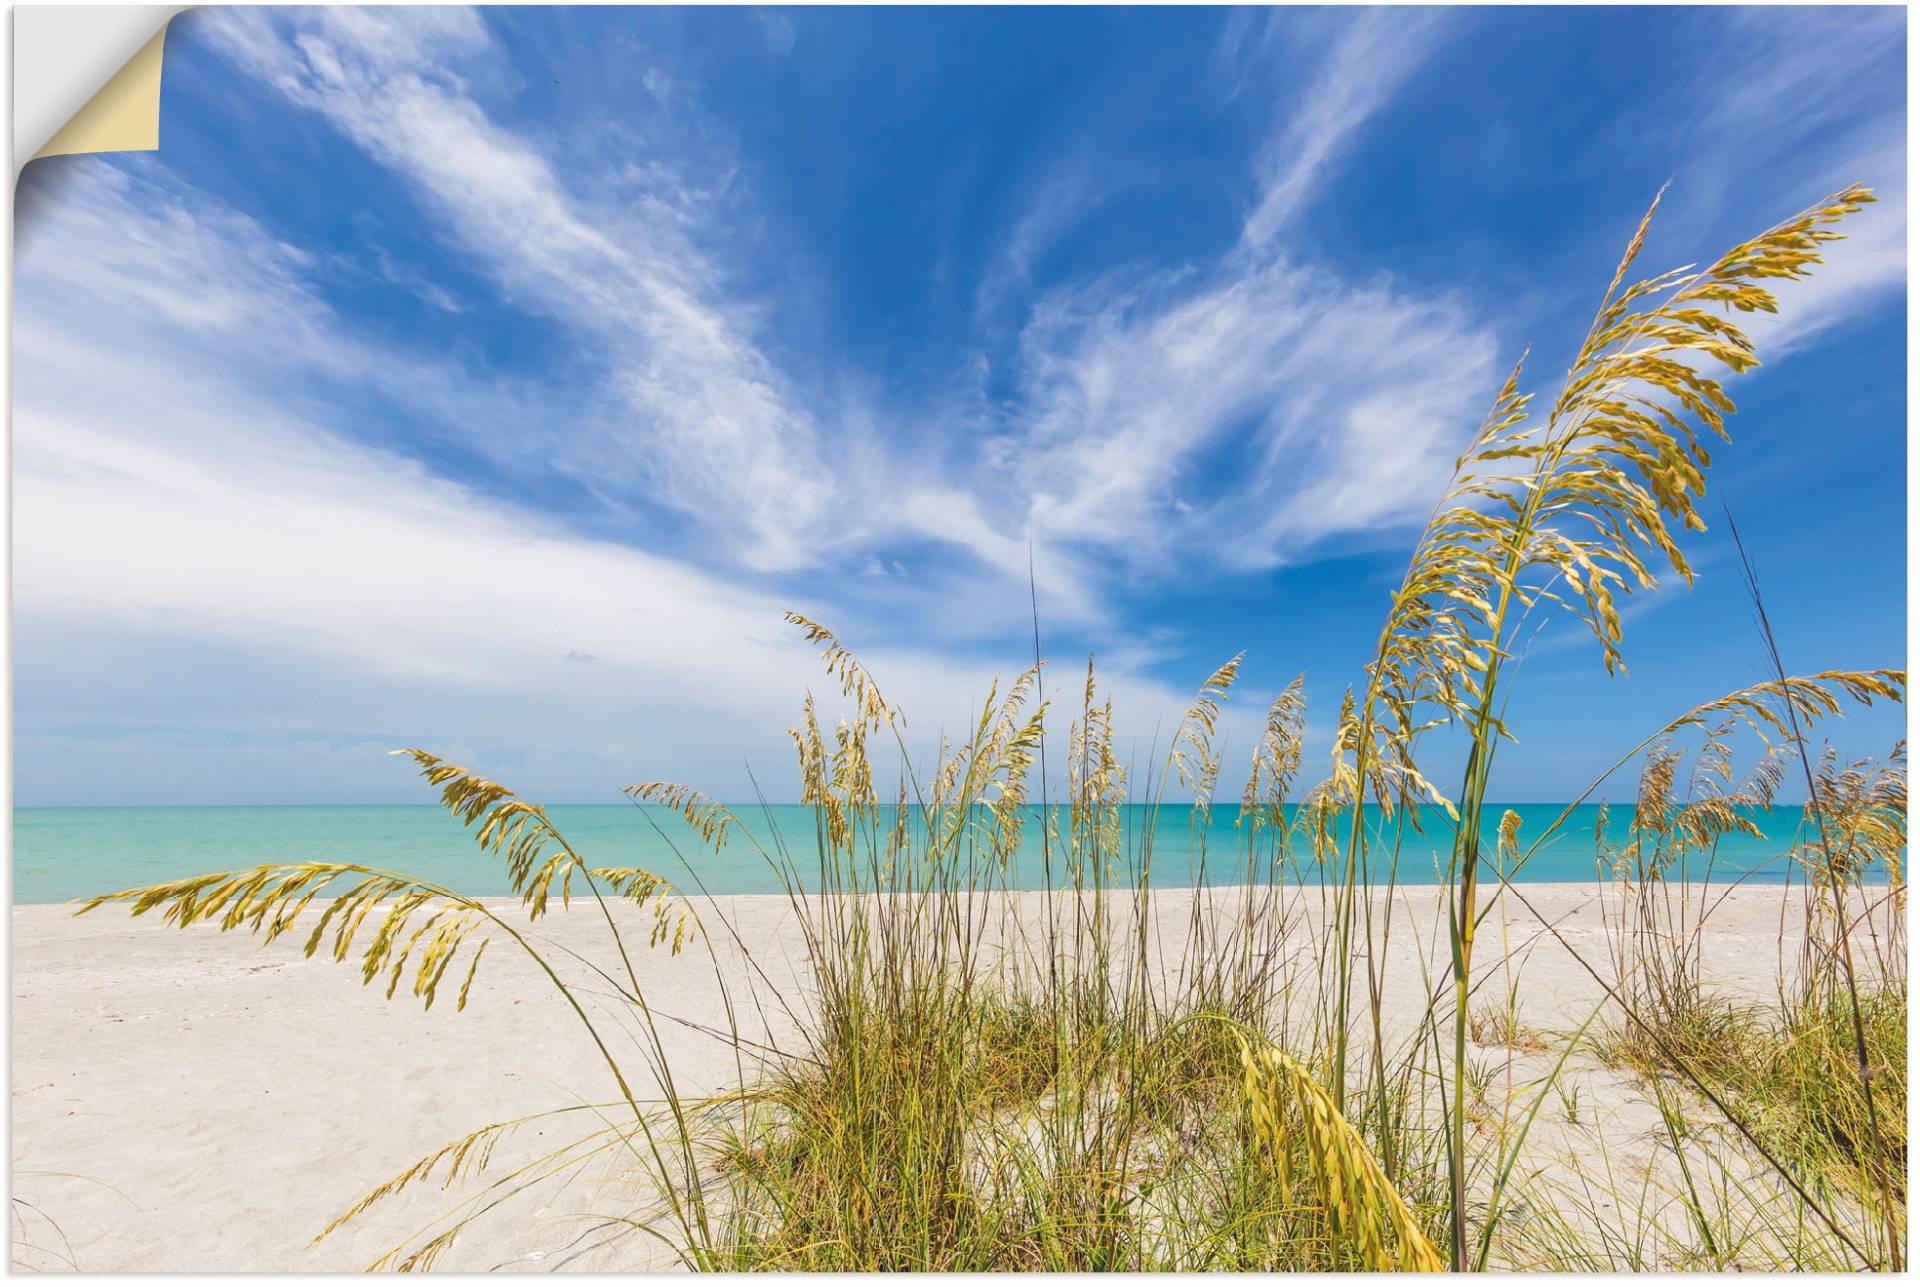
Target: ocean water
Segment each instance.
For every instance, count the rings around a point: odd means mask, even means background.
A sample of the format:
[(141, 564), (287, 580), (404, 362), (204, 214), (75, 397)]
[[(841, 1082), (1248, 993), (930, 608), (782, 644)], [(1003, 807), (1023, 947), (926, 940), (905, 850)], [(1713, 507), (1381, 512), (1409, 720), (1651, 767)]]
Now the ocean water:
[[(410, 873), (477, 896), (510, 894), (501, 859), (480, 851), (464, 830), (437, 806), (398, 806), (19, 808), (13, 815), (12, 902), (56, 902), (208, 872), (277, 862), (344, 861)], [(649, 867), (686, 888), (717, 893), (779, 893), (779, 881), (750, 843), (734, 838), (720, 855), (704, 849), (675, 814), (623, 804), (554, 806), (550, 815), (569, 841), (595, 865)], [(1188, 808), (1168, 804), (1157, 815), (1140, 805), (1125, 810), (1130, 864), (1151, 849), (1150, 882), (1163, 886), (1235, 882), (1246, 869), (1247, 832), (1235, 826), (1236, 807), (1218, 807), (1206, 828), (1191, 826)], [(1788, 851), (1802, 822), (1798, 808), (1781, 808), (1756, 819), (1766, 838), (1728, 837), (1715, 855), (1710, 879), (1776, 881), (1789, 877)], [(1582, 805), (1514, 878), (1538, 882), (1594, 880), (1596, 805)], [(738, 809), (744, 825), (769, 851), (784, 845), (804, 879), (813, 869), (814, 816), (810, 807), (757, 805)], [(1452, 840), (1445, 815), (1430, 809), (1424, 815), (1427, 834), (1406, 833), (1400, 847), (1400, 880), (1432, 884)], [(1488, 805), (1484, 853), (1494, 853), (1493, 829), (1507, 807), (1520, 813), (1522, 849), (1546, 832), (1563, 805)], [(1036, 808), (1010, 882), (1021, 888), (1044, 888), (1046, 874)], [(1290, 879), (1319, 880), (1304, 843), (1295, 843)], [(1630, 810), (1616, 808), (1610, 819), (1609, 840), (1622, 842)], [(1696, 879), (1706, 872), (1698, 855), (1689, 861)], [(1262, 844), (1260, 862), (1270, 862), (1270, 844)]]

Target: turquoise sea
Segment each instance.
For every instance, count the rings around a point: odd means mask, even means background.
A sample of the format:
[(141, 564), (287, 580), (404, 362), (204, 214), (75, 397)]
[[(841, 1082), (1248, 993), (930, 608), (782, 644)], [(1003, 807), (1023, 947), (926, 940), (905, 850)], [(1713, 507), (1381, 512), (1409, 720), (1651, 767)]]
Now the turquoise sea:
[[(13, 816), (12, 900), (16, 903), (54, 902), (216, 870), (301, 860), (346, 861), (409, 872), (479, 896), (509, 894), (500, 859), (480, 852), (467, 834), (437, 806), (401, 806), (19, 808)], [(687, 887), (717, 893), (778, 893), (779, 885), (763, 859), (743, 840), (733, 839), (721, 855), (702, 850), (676, 815), (622, 804), (555, 806), (550, 814), (572, 844), (598, 866), (645, 866)], [(1218, 808), (1204, 831), (1190, 826), (1186, 807), (1167, 805), (1153, 827), (1151, 880), (1156, 885), (1234, 882), (1245, 868), (1247, 834), (1235, 826), (1236, 807)], [(1798, 808), (1783, 808), (1757, 819), (1767, 839), (1728, 838), (1715, 856), (1710, 879), (1778, 881), (1789, 875), (1785, 857), (1801, 821)], [(1594, 879), (1596, 805), (1582, 805), (1516, 877), (1527, 881), (1573, 881)], [(768, 847), (784, 843), (802, 874), (810, 870), (815, 821), (809, 807), (755, 805), (738, 809), (745, 826)], [(1400, 879), (1430, 884), (1451, 839), (1443, 813), (1426, 811), (1427, 835), (1407, 834), (1401, 846)], [(1546, 831), (1563, 805), (1489, 805), (1486, 853), (1494, 852), (1492, 829), (1509, 806), (1520, 814), (1523, 849)], [(1047, 880), (1038, 825), (1029, 825), (1012, 883), (1022, 888), (1043, 888)], [(1127, 810), (1129, 848), (1138, 862), (1151, 811), (1137, 805)], [(1610, 840), (1621, 842), (1630, 810), (1616, 807), (1610, 818)], [(1296, 844), (1296, 879), (1319, 878)], [(1698, 857), (1690, 860), (1697, 878), (1703, 870)]]

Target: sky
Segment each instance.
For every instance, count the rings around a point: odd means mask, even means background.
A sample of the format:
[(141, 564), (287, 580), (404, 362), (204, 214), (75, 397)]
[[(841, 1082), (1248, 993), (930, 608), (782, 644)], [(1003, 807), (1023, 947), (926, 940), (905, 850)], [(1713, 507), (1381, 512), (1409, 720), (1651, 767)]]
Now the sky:
[[(1790, 671), (1905, 665), (1905, 20), (1901, 8), (1629, 9), (195, 9), (168, 31), (159, 152), (32, 161), (17, 194), (13, 460), (14, 799), (18, 805), (420, 803), (431, 795), (387, 750), (421, 744), (550, 802), (614, 801), (624, 783), (680, 779), (725, 799), (796, 797), (787, 730), (809, 688), (832, 710), (833, 687), (785, 610), (835, 629), (903, 708), (916, 763), (1040, 650), (1060, 706), (1072, 706), (1090, 653), (1116, 702), (1122, 754), (1144, 779), (1194, 689), (1225, 659), (1246, 652), (1222, 736), (1233, 783), (1274, 693), (1306, 674), (1312, 776), (1423, 520), (1509, 367), (1530, 349), (1528, 387), (1551, 394), (1642, 211), (1670, 183), (1642, 261), (1649, 269), (1702, 261), (1855, 180), (1879, 193), (1820, 270), (1753, 329), (1764, 367), (1731, 382), (1733, 443), (1716, 447), (1691, 589), (1667, 583), (1628, 606), (1623, 677), (1571, 623), (1548, 623), (1518, 671), (1491, 799), (1565, 800), (1674, 714), (1769, 675), (1720, 507), (1739, 521)], [(1880, 707), (1831, 728), (1844, 755), (1885, 755), (1905, 718)], [(1427, 773), (1443, 783), (1460, 757), (1440, 740)]]

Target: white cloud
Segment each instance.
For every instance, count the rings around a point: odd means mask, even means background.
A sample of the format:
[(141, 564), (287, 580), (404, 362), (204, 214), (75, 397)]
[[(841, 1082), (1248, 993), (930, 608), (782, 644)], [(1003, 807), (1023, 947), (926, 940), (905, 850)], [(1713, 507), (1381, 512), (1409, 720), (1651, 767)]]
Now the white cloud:
[[(1907, 274), (1907, 202), (1900, 156), (1883, 152), (1887, 165), (1863, 164), (1862, 174), (1889, 176), (1876, 189), (1877, 200), (1840, 226), (1846, 240), (1828, 244), (1823, 253), (1824, 262), (1804, 281), (1787, 283), (1778, 288), (1780, 313), (1742, 320), (1745, 328), (1758, 345), (1763, 360), (1772, 364), (1809, 345), (1818, 336), (1860, 314), (1867, 306), (1897, 298), (1904, 292)], [(1829, 191), (1838, 191), (1843, 181), (1834, 181)]]
[[(1070, 553), (1073, 543), (1123, 544), (1142, 568), (1169, 551), (1243, 566), (1274, 562), (1331, 535), (1370, 531), (1404, 518), (1448, 438), (1474, 418), (1488, 343), (1449, 302), (1401, 298), (1389, 286), (1348, 283), (1288, 262), (1269, 243), (1363, 121), (1392, 95), (1428, 41), (1425, 19), (1389, 22), (1367, 14), (1332, 31), (1325, 60), (1255, 167), (1264, 193), (1245, 242), (1211, 273), (1181, 280), (1161, 275), (1101, 300), (1101, 288), (1069, 287), (1042, 301), (1024, 335), (1023, 405), (993, 413), (999, 432), (984, 461), (952, 446), (958, 435), (907, 430), (898, 411), (881, 424), (869, 409), (823, 414), (773, 364), (753, 339), (757, 307), (728, 293), (726, 277), (701, 247), (701, 212), (685, 204), (671, 158), (649, 157), (648, 197), (668, 213), (633, 221), (581, 200), (539, 150), (489, 119), (472, 88), (444, 67), (483, 63), (488, 41), (480, 20), (439, 17), (417, 26), (407, 11), (337, 20), (330, 10), (287, 16), (252, 10), (219, 14), (218, 37), (253, 74), (317, 113), (426, 192), (462, 244), (481, 255), (514, 298), (631, 355), (613, 362), (609, 386), (640, 414), (633, 426), (606, 426), (573, 449), (596, 488), (620, 482), (619, 456), (631, 452), (645, 463), (644, 480), (756, 568), (770, 571), (883, 552), (900, 539), (936, 541), (971, 554), (987, 595), (1024, 587), (1030, 555), (1049, 613), (1080, 622), (1099, 618), (1098, 574)], [(999, 275), (982, 284), (982, 307), (1019, 280), (1088, 199), (1085, 179), (1060, 179), (1016, 228)], [(1253, 417), (1252, 475), (1199, 504), (1174, 493), (1171, 471)]]
[[(1775, 363), (1855, 313), (1904, 289), (1906, 278), (1907, 156), (1901, 76), (1907, 19), (1898, 8), (1815, 7), (1730, 8), (1710, 15), (1725, 27), (1718, 55), (1691, 86), (1698, 119), (1688, 142), (1700, 161), (1683, 175), (1682, 201), (1713, 210), (1712, 194), (1738, 201), (1741, 221), (1782, 218), (1856, 182), (1874, 188), (1878, 200), (1840, 228), (1847, 240), (1828, 245), (1824, 263), (1806, 281), (1781, 284), (1779, 314), (1742, 320), (1766, 361)], [(1694, 189), (1705, 189), (1709, 201), (1693, 203)], [(1740, 226), (1734, 235), (1754, 235), (1759, 227)], [(1763, 193), (1764, 206), (1753, 200), (1755, 187)], [(1721, 221), (1734, 213), (1719, 207)]]
[[(1380, 277), (1355, 281), (1295, 253), (1289, 233), (1309, 201), (1333, 184), (1344, 153), (1417, 68), (1438, 37), (1429, 14), (1371, 11), (1352, 16), (1271, 14), (1257, 31), (1246, 21), (1231, 22), (1220, 55), (1226, 75), (1240, 74), (1234, 94), (1279, 81), (1288, 100), (1254, 166), (1258, 192), (1239, 244), (1214, 263), (1114, 276), (1047, 292), (1036, 303), (1020, 344), (1020, 403), (993, 451), (1003, 476), (1034, 480), (1028, 513), (1033, 532), (1159, 573), (1205, 566), (1261, 567), (1308, 558), (1330, 539), (1368, 539), (1422, 517), (1443, 483), (1461, 440), (1482, 415), (1514, 346), (1466, 302)], [(1882, 202), (1855, 219), (1811, 281), (1784, 286), (1781, 315), (1744, 320), (1772, 363), (1905, 282), (1904, 141), (1854, 133), (1840, 151), (1815, 167), (1781, 140), (1801, 138), (1799, 125), (1771, 133), (1764, 122), (1792, 119), (1799, 99), (1819, 98), (1810, 114), (1831, 127), (1839, 118), (1847, 67), (1871, 55), (1853, 46), (1885, 21), (1858, 17), (1834, 22), (1803, 13), (1756, 34), (1738, 93), (1709, 99), (1693, 137), (1675, 144), (1705, 156), (1772, 157), (1770, 174), (1788, 170), (1794, 200), (1811, 199), (1864, 173), (1880, 186)], [(1021, 228), (1055, 228), (1073, 217), (1070, 188), (1046, 188)], [(1717, 183), (1690, 172), (1675, 196), (1690, 205)], [(1276, 68), (1313, 66), (1306, 85), (1281, 77)]]
[[(1241, 264), (1201, 281), (1187, 275), (1158, 276), (1128, 291), (1047, 297), (1023, 337), (1024, 380), (1033, 411), (1011, 453), (1010, 471), (1035, 479), (1034, 525), (1063, 539), (1098, 543), (1125, 558), (1203, 560), (1243, 567), (1273, 564), (1330, 535), (1363, 533), (1422, 512), (1489, 387), (1496, 345), (1458, 306), (1275, 259), (1256, 268)], [(1197, 456), (1234, 452), (1229, 485), (1218, 488), (1219, 460), (1203, 481), (1189, 474)]]
[[(94, 670), (141, 676), (141, 690), (113, 713), (121, 727), (185, 719), (192, 728), (225, 727), (234, 708), (276, 707), (275, 722), (357, 744), (370, 730), (502, 751), (515, 760), (543, 751), (565, 762), (553, 790), (602, 785), (605, 774), (690, 776), (742, 798), (741, 756), (750, 757), (775, 799), (792, 795), (782, 732), (805, 688), (831, 689), (812, 652), (781, 624), (783, 608), (803, 608), (861, 637), (833, 602), (753, 591), (642, 550), (575, 537), (542, 519), (434, 478), (404, 459), (356, 445), (225, 383), (217, 372), (156, 368), (129, 354), (103, 378), (91, 343), (40, 334), (21, 347), (36, 376), (16, 411), (15, 612), (30, 638), (83, 640), (94, 649), (120, 640)], [(1014, 650), (995, 663), (944, 657), (931, 650), (874, 648), (866, 656), (923, 733), (962, 727), (993, 669), (1016, 670), (1027, 660)], [(169, 708), (171, 675), (191, 673), (210, 654), (233, 678), (218, 707), (190, 713)], [(59, 690), (58, 664), (34, 669), (35, 734), (67, 735), (86, 712), (49, 712)], [(1178, 707), (1180, 695), (1117, 673), (1122, 700), (1144, 722)], [(263, 699), (247, 678), (273, 689), (314, 690)], [(242, 718), (239, 731), (258, 737), (260, 720)]]
[[(1873, 188), (1878, 199), (1839, 227), (1844, 239), (1824, 247), (1822, 263), (1804, 280), (1767, 283), (1779, 298), (1779, 312), (1734, 318), (1755, 343), (1765, 369), (1772, 369), (1856, 315), (1896, 298), (1906, 285), (1907, 153), (1898, 68), (1904, 45), (1904, 19), (1899, 10), (1838, 6), (1819, 8), (1780, 6), (1702, 10), (1695, 18), (1714, 51), (1676, 91), (1678, 100), (1624, 108), (1614, 128), (1635, 141), (1656, 130), (1678, 162), (1637, 271), (1649, 272), (1685, 261), (1698, 263), (1857, 182)], [(1737, 399), (1741, 380), (1730, 382)]]
[[(1298, 14), (1273, 15), (1257, 35), (1231, 23), (1221, 57), (1232, 66), (1261, 62), (1270, 78), (1284, 36), (1323, 46), (1308, 84), (1288, 84), (1290, 104), (1254, 163), (1259, 195), (1240, 242), (1211, 265), (1135, 273), (1051, 291), (1038, 299), (1020, 340), (1021, 405), (994, 450), (1003, 477), (1031, 479), (1030, 530), (1059, 542), (1090, 544), (1139, 568), (1262, 567), (1297, 559), (1327, 539), (1372, 534), (1422, 514), (1491, 391), (1497, 346), (1491, 333), (1458, 301), (1408, 290), (1387, 279), (1354, 280), (1289, 253), (1282, 235), (1364, 122), (1390, 100), (1434, 40), (1427, 16), (1372, 13), (1303, 22)], [(1020, 228), (1046, 230), (1065, 223), (1074, 191), (1050, 187)], [(1008, 260), (1017, 269), (1024, 241), (1016, 236)]]
[(450, 314), (460, 314), (468, 311), (449, 291), (427, 277), (416, 267), (397, 261), (389, 250), (376, 244), (372, 249), (374, 264), (381, 279), (414, 295), (433, 307)]
[(1774, 146), (1788, 151), (1812, 135), (1858, 119), (1864, 106), (1899, 108), (1901, 80), (1896, 74), (1903, 61), (1907, 18), (1898, 6), (1730, 7), (1722, 12), (1730, 36), (1710, 65), (1701, 67), (1701, 128), (1710, 131), (1726, 130), (1771, 139)]
[(976, 314), (984, 319), (996, 311), (1012, 291), (1030, 284), (1036, 260), (1088, 215), (1098, 196), (1091, 176), (1081, 167), (1060, 170), (1045, 181), (1025, 212), (1017, 219), (1001, 255), (985, 275), (976, 293)]
[(586, 445), (593, 471), (605, 474), (627, 452), (641, 460), (661, 499), (696, 517), (725, 514), (715, 531), (733, 534), (743, 560), (773, 570), (814, 562), (809, 545), (831, 514), (834, 497), (820, 429), (752, 338), (752, 306), (726, 297), (724, 275), (687, 234), (673, 184), (654, 185), (669, 196), (620, 217), (581, 207), (549, 160), (524, 140), (493, 123), (451, 67), (488, 49), (484, 21), (468, 10), (436, 10), (225, 10), (211, 16), (206, 28), (243, 68), (299, 105), (321, 114), (339, 130), (420, 188), (463, 246), (486, 261), (515, 302), (587, 334), (615, 363), (610, 383), (636, 413), (632, 427)]
[[(995, 528), (978, 502), (960, 493), (974, 475), (966, 455), (858, 405), (816, 410), (755, 343), (760, 304), (729, 293), (729, 278), (704, 248), (704, 196), (669, 157), (651, 156), (630, 177), (642, 186), (636, 213), (579, 198), (554, 164), (527, 140), (489, 120), (467, 83), (445, 67), (484, 62), (489, 40), (480, 19), (437, 15), (416, 24), (416, 12), (232, 11), (208, 15), (216, 40), (256, 77), (315, 112), (425, 192), (459, 244), (480, 256), (511, 299), (583, 334), (607, 359), (605, 389), (636, 414), (566, 418), (564, 434), (543, 437), (543, 447), (602, 500), (618, 508), (617, 492), (639, 489), (708, 531), (707, 549), (762, 573), (816, 567), (909, 540), (933, 541), (964, 550), (978, 563), (972, 575), (944, 578), (986, 620), (1005, 616), (977, 606), (995, 599), (1025, 603), (1030, 536), (1018, 526)], [(1035, 579), (1050, 615), (1080, 623), (1101, 615), (1085, 573), (1065, 552), (1040, 548)]]
[[(1654, 243), (1685, 248), (1671, 254), (1701, 259), (1858, 181), (1873, 187), (1878, 200), (1840, 225), (1845, 239), (1824, 247), (1824, 261), (1805, 281), (1769, 283), (1780, 299), (1780, 312), (1736, 318), (1770, 370), (1863, 311), (1895, 300), (1907, 285), (1907, 142), (1898, 69), (1905, 49), (1905, 14), (1864, 6), (1776, 7), (1701, 11), (1715, 41), (1715, 57), (1698, 66), (1692, 82), (1682, 86), (1684, 124), (1671, 144), (1683, 161), (1655, 222)], [(1627, 116), (1634, 129), (1647, 129), (1647, 121)], [(1675, 111), (1663, 104), (1662, 129)]]
[[(604, 798), (623, 780), (678, 775), (737, 799), (748, 795), (743, 756), (776, 800), (793, 795), (784, 730), (805, 687), (831, 692), (815, 656), (780, 620), (784, 608), (805, 610), (863, 643), (862, 615), (829, 593), (776, 594), (645, 550), (581, 537), (555, 521), (438, 478), (410, 458), (349, 439), (326, 407), (244, 369), (248, 341), (277, 330), (325, 367), (366, 351), (300, 280), (306, 259), (203, 195), (143, 187), (100, 161), (71, 168), (20, 268), (14, 444), (14, 604), (21, 650), (20, 728), (36, 749), (21, 775), (24, 798), (237, 798), (341, 792), (408, 799), (406, 778), (370, 752), (382, 735), (471, 753), (532, 789)], [(1020, 647), (950, 656), (933, 644), (863, 649), (923, 739), (963, 724), (993, 670), (1017, 671), (1028, 659)], [(1114, 667), (1120, 702), (1150, 727), (1185, 697)]]
[[(1343, 14), (1341, 27), (1315, 56), (1317, 71), (1307, 89), (1295, 97), (1256, 163), (1259, 196), (1243, 227), (1243, 243), (1252, 249), (1270, 246), (1309, 200), (1323, 187), (1328, 171), (1355, 132), (1399, 92), (1402, 82), (1433, 45), (1434, 14), (1430, 11), (1375, 8)], [(1273, 11), (1262, 45), (1270, 45), (1278, 24), (1298, 25), (1299, 15)]]
[[(592, 425), (596, 411), (569, 386), (498, 375), (479, 381), (446, 355), (344, 327), (314, 282), (335, 269), (325, 257), (285, 244), (248, 216), (175, 183), (150, 158), (139, 158), (126, 171), (107, 164), (70, 165), (33, 174), (21, 197), (17, 258), (24, 288), (43, 283), (20, 307), (20, 333), (64, 325), (77, 333), (118, 320), (127, 328), (124, 345), (189, 361), (216, 347), (232, 380), (286, 399), (355, 397), (383, 402), (391, 418), (407, 425), (416, 439), (450, 441), (516, 468), (538, 468), (543, 459), (534, 425)], [(505, 434), (502, 425), (529, 432)]]

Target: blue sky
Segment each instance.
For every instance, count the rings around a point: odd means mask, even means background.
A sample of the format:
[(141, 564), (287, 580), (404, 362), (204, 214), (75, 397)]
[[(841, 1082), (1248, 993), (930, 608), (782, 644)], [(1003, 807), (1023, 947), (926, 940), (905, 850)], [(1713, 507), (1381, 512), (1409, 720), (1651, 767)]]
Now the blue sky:
[[(1138, 762), (1217, 663), (1248, 653), (1227, 739), (1239, 759), (1272, 692), (1307, 673), (1317, 765), (1344, 686), (1356, 681), (1415, 530), (1509, 365), (1531, 344), (1533, 381), (1551, 387), (1647, 201), (1672, 180), (1644, 264), (1700, 261), (1855, 179), (1882, 196), (1757, 336), (1765, 369), (1735, 381), (1734, 443), (1716, 452), (1693, 591), (1666, 586), (1629, 607), (1626, 676), (1610, 680), (1574, 626), (1547, 629), (1520, 674), (1494, 797), (1557, 800), (1684, 707), (1766, 676), (1718, 504), (1730, 503), (1757, 562), (1790, 669), (1905, 664), (1905, 15), (1902, 9), (1050, 10), (433, 9), (194, 10), (169, 32), (159, 153), (34, 161), (18, 195), (15, 327), (15, 787), (19, 804), (412, 802), (425, 794), (384, 750), (425, 743), (548, 800), (609, 800), (622, 783), (667, 776), (731, 797), (794, 795), (784, 728), (824, 675), (779, 614), (792, 607), (834, 626), (906, 707), (916, 747), (962, 726), (990, 678), (1031, 660), (1030, 550), (1045, 650), (1063, 689), (1096, 653)], [(1836, 727), (1847, 754), (1884, 754), (1904, 717), (1874, 710)], [(1454, 750), (1436, 744), (1431, 775), (1446, 781)]]

